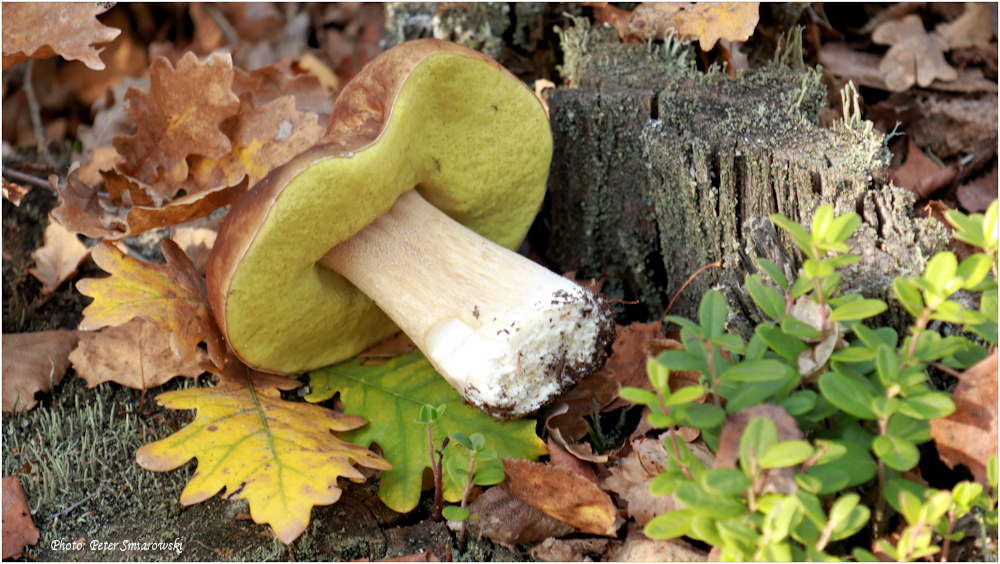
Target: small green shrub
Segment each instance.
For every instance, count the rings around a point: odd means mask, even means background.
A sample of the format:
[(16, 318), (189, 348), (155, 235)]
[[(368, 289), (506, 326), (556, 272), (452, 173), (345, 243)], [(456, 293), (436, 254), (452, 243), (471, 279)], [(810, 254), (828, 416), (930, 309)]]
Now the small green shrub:
[[(744, 281), (750, 296), (771, 320), (757, 326), (749, 342), (726, 331), (728, 308), (722, 293), (709, 290), (700, 301), (697, 322), (676, 316), (665, 318), (679, 325), (684, 350), (669, 350), (648, 361), (647, 372), (653, 391), (623, 387), (621, 398), (650, 407), (649, 424), (672, 431), (679, 425), (700, 428), (708, 446), (718, 453), (725, 419), (749, 406), (777, 404), (795, 421), (806, 440), (780, 440), (776, 424), (768, 417), (751, 418), (740, 435), (738, 462), (733, 468), (706, 468), (672, 433), (668, 434), (666, 471), (654, 478), (649, 489), (656, 496), (671, 494), (688, 508), (661, 514), (646, 524), (645, 535), (659, 539), (687, 536), (721, 548), (723, 560), (812, 561), (836, 560), (830, 545), (864, 530), (874, 513), (873, 534), (880, 537), (886, 501), (908, 524), (896, 545), (879, 538), (876, 549), (893, 560), (910, 561), (935, 554), (942, 548), (933, 544), (935, 531), (947, 543), (960, 537), (952, 530), (956, 521), (978, 506), (980, 523), (996, 523), (996, 497), (978, 484), (963, 481), (950, 491), (929, 489), (901, 477), (920, 462), (919, 444), (931, 440), (929, 420), (953, 414), (955, 406), (948, 394), (930, 389), (926, 372), (929, 364), (948, 371), (964, 370), (988, 355), (989, 349), (962, 336), (943, 336), (928, 326), (936, 320), (960, 326), (997, 346), (997, 201), (982, 215), (947, 214), (957, 238), (983, 250), (959, 263), (953, 253), (944, 250), (930, 259), (923, 275), (893, 280), (897, 300), (916, 320), (903, 340), (891, 327), (868, 327), (860, 322), (888, 310), (885, 302), (850, 294), (834, 297), (842, 275), (836, 270), (860, 259), (848, 253), (846, 241), (862, 222), (857, 213), (834, 217), (832, 205), (819, 207), (809, 231), (776, 213), (771, 218), (807, 256), (798, 277), (792, 284), (775, 264), (763, 258), (757, 262), (770, 283), (757, 273)], [(699, 371), (699, 385), (669, 390), (670, 370)], [(982, 292), (980, 312), (967, 309), (950, 298), (960, 289)], [(867, 508), (853, 489), (878, 477), (877, 507)], [(790, 468), (795, 482), (776, 486), (769, 471)], [(852, 554), (859, 561), (876, 557), (860, 546)], [(996, 457), (989, 467), (991, 489), (996, 490)], [(697, 403), (708, 392), (713, 402)]]

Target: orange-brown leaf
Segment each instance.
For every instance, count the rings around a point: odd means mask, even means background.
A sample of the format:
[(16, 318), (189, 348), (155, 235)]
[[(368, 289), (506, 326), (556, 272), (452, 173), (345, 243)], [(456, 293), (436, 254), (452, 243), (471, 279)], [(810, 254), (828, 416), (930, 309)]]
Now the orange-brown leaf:
[(232, 151), (230, 140), (220, 129), (221, 123), (237, 114), (239, 101), (231, 90), (234, 75), (231, 56), (216, 54), (200, 62), (193, 53), (188, 53), (178, 62), (176, 70), (165, 57), (156, 58), (150, 66), (151, 85), (148, 93), (132, 88), (126, 94), (126, 112), (139, 127), (133, 137), (115, 137), (114, 146), (125, 159), (120, 171), (156, 188), (161, 197), (161, 202), (169, 201), (183, 185), (188, 176), (187, 157), (192, 154), (201, 155), (211, 159), (222, 159)]
[(8, 200), (16, 206), (19, 206), (21, 202), (31, 189), (31, 186), (22, 186), (3, 179), (2, 182), (2, 197)]
[(3, 497), (2, 516), (2, 558), (6, 560), (20, 557), (26, 545), (34, 545), (39, 540), (39, 533), (33, 523), (18, 476), (14, 475), (2, 478), (2, 493)]
[(82, 332), (76, 349), (68, 357), (77, 373), (92, 388), (104, 382), (112, 381), (131, 388), (143, 390), (157, 387), (178, 376), (193, 378), (205, 373), (200, 364), (208, 361), (208, 355), (200, 347), (191, 359), (181, 360), (171, 349), (169, 335), (162, 333), (153, 325), (140, 318), (135, 318), (121, 326), (105, 328), (99, 332)]
[(159, 331), (170, 335), (170, 346), (176, 355), (185, 360), (193, 358), (199, 342), (205, 342), (212, 362), (221, 368), (225, 349), (217, 326), (208, 306), (204, 279), (199, 275), (191, 262), (173, 241), (166, 239), (161, 243), (161, 251), (168, 264), (153, 265), (129, 257), (109, 243), (103, 242), (92, 250), (92, 256), (97, 265), (113, 275), (107, 278), (81, 280), (76, 285), (81, 293), (96, 300), (83, 310), (84, 318), (80, 325), (81, 330), (94, 330), (109, 326), (122, 325), (135, 317), (140, 317), (155, 325)]
[(591, 481), (564, 468), (522, 460), (504, 458), (502, 467), (508, 478), (509, 490), (513, 496), (555, 518), (572, 525), (583, 532), (606, 536), (615, 536), (623, 521), (610, 497)]
[(998, 366), (998, 356), (996, 350), (992, 355), (964, 372), (952, 397), (957, 409), (948, 418), (932, 419), (930, 423), (931, 434), (941, 458), (950, 468), (958, 464), (963, 464), (971, 470), (977, 481), (988, 486), (987, 469), (988, 460), (998, 454), (998, 386), (997, 382)]
[(242, 98), (246, 92), (252, 92), (258, 105), (266, 104), (285, 96), (294, 96), (297, 110), (304, 112), (311, 112), (318, 115), (320, 125), (326, 129), (336, 96), (331, 90), (323, 86), (317, 76), (309, 73), (295, 74), (292, 59), (284, 59), (277, 63), (246, 72), (239, 68), (235, 69), (233, 92)]
[(4, 2), (2, 7), (3, 25), (3, 59), (2, 66), (3, 70), (31, 58), (39, 59), (60, 55), (67, 60), (79, 60), (92, 69), (99, 70), (106, 68), (93, 45), (111, 41), (120, 34), (121, 30), (104, 26), (94, 17), (108, 9), (104, 4), (92, 2), (71, 3), (67, 2), (50, 3), (36, 2)]
[(4, 334), (2, 338), (2, 370), (3, 412), (13, 412), (31, 409), (38, 403), (34, 397), (36, 392), (50, 390), (52, 386), (60, 383), (69, 365), (68, 356), (77, 344), (78, 338), (78, 331), (45, 331), (32, 333)]
[(641, 39), (663, 39), (669, 30), (682, 39), (698, 40), (702, 51), (710, 51), (720, 38), (732, 41), (744, 41), (752, 35), (759, 18), (759, 3), (702, 2), (698, 3), (684, 2), (644, 2), (633, 11), (628, 23), (627, 31), (629, 36)]
[(27, 270), (41, 282), (43, 299), (49, 297), (62, 283), (75, 275), (80, 264), (90, 255), (90, 251), (78, 238), (50, 216), (49, 224), (44, 231), (44, 244), (42, 248), (36, 250), (31, 254), (36, 266)]

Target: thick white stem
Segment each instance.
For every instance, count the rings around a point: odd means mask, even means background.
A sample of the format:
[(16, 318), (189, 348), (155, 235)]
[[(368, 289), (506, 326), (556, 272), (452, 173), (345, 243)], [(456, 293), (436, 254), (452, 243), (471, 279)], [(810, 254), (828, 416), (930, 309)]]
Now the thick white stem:
[(600, 297), (526, 258), (496, 244), (465, 228), (425, 201), (415, 190), (402, 195), (391, 209), (362, 230), (327, 253), (319, 263), (340, 273), (366, 294), (414, 341), (435, 367), (465, 399), (494, 416), (509, 418), (530, 414), (603, 364), (615, 334), (611, 310)]

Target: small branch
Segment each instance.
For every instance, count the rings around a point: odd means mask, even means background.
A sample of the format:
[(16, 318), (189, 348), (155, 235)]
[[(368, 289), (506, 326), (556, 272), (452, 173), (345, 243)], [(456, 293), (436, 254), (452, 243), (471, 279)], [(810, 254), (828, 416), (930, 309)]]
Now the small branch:
[(964, 376), (962, 373), (938, 362), (932, 362), (934, 361), (926, 363), (937, 369), (956, 378), (960, 379)]
[(209, 2), (202, 5), (202, 6), (220, 30), (229, 45), (235, 47), (241, 43), (238, 35), (232, 25), (214, 3)]
[(438, 462), (435, 462), (435, 451), (431, 424), (426, 425), (429, 447), (429, 451), (432, 473), (434, 477), (435, 489), (435, 508), (431, 519), (435, 522), (440, 521), (442, 517), (443, 503), (442, 494), (443, 486), (441, 473), (442, 469), (443, 452), (439, 452)]
[(948, 511), (948, 525), (944, 537), (942, 548), (942, 554), (939, 562), (948, 562), (948, 557), (951, 541), (950, 536), (952, 535), (954, 526), (956, 521), (954, 511)]
[(29, 106), (30, 116), (40, 155), (49, 163), (53, 163), (54, 160), (48, 150), (44, 129), (41, 121), (40, 110), (40, 106), (33, 87), (32, 78), (35, 59), (31, 59), (26, 62), (23, 87), (26, 95)]
[(717, 268), (721, 267), (721, 261), (717, 261), (701, 268), (691, 275), (688, 279), (676, 293), (668, 305), (664, 313), (661, 317), (660, 322), (661, 326), (659, 330), (662, 334), (662, 325), (663, 321), (682, 292), (696, 277), (709, 268)]
[(83, 499), (63, 510), (56, 513), (54, 513), (47, 518), (47, 521), (51, 521), (68, 513), (90, 500), (97, 496), (103, 490), (103, 486), (99, 486), (98, 489)]
[(51, 189), (51, 186), (47, 180), (36, 177), (14, 169), (6, 168), (2, 168), (2, 175), (12, 181), (26, 184), (30, 184), (34, 186), (47, 189)]

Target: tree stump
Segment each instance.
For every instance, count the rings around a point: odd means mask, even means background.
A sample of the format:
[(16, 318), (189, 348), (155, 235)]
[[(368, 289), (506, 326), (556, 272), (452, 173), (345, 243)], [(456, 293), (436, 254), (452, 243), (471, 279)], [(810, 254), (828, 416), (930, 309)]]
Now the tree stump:
[(682, 294), (670, 313), (694, 318), (701, 295), (712, 286), (723, 290), (730, 302), (730, 326), (746, 338), (764, 317), (742, 288), (746, 275), (758, 272), (755, 259), (762, 256), (775, 261), (793, 281), (804, 258), (784, 233), (776, 233), (767, 216), (776, 212), (807, 226), (817, 206), (832, 203), (836, 213), (859, 212), (864, 223), (847, 243), (863, 260), (842, 270), (841, 290), (886, 300), (891, 305), (881, 322), (905, 330), (907, 315), (889, 299), (893, 276), (920, 274), (927, 259), (946, 244), (949, 234), (936, 220), (914, 217), (913, 196), (888, 182), (887, 170), (891, 157), (882, 134), (861, 118), (849, 92), (845, 93), (844, 120), (830, 129), (818, 128), (818, 117), (827, 96), (818, 71), (802, 64), (801, 36), (792, 35), (768, 66), (734, 80), (718, 68), (704, 74), (695, 70), (691, 48), (669, 41), (664, 44), (621, 44), (614, 29), (590, 28), (583, 20), (561, 34), (564, 53), (563, 75), (571, 87), (552, 91), (549, 101), (555, 150), (549, 182), (547, 258), (564, 271), (576, 270), (578, 278), (606, 275), (605, 292), (622, 299), (637, 298), (640, 305), (625, 308), (630, 319), (658, 319), (674, 293), (701, 267), (720, 260), (722, 267), (702, 274)]

